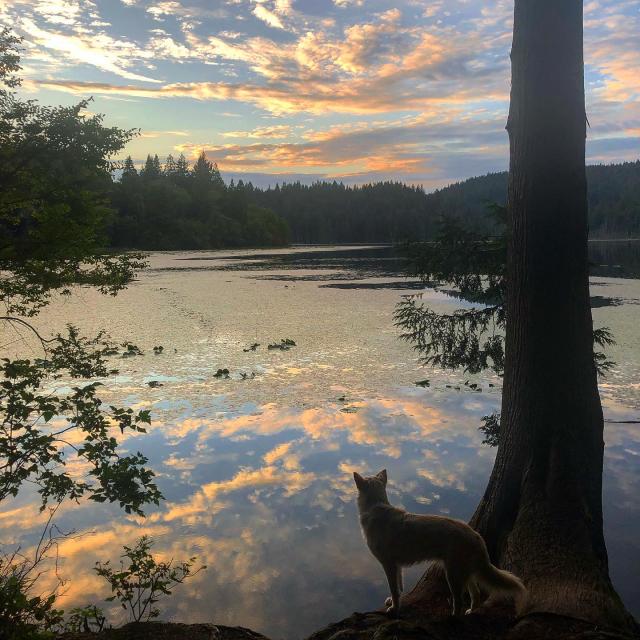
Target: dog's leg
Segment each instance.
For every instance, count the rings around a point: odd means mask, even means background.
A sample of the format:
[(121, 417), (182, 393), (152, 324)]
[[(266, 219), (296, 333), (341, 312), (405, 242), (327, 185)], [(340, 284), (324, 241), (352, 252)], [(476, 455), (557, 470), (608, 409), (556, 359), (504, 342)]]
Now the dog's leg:
[[(403, 578), (402, 571), (402, 567), (398, 565), (397, 570), (398, 577), (397, 582), (399, 589), (400, 594), (402, 594), (404, 590)], [(385, 601), (385, 606), (390, 607), (392, 604), (392, 598), (388, 597)]]
[(481, 603), (482, 598), (482, 594), (477, 584), (473, 578), (467, 584), (470, 597), (470, 608), (466, 611), (466, 615), (472, 613), (477, 606)]
[(465, 588), (465, 581), (460, 572), (450, 567), (446, 567), (445, 574), (452, 598), (452, 616), (461, 616), (463, 604), (463, 596)]
[(398, 616), (400, 608), (400, 593), (398, 581), (398, 567), (393, 564), (385, 564), (383, 566), (388, 582), (391, 594), (391, 606), (388, 606), (387, 613), (394, 616)]

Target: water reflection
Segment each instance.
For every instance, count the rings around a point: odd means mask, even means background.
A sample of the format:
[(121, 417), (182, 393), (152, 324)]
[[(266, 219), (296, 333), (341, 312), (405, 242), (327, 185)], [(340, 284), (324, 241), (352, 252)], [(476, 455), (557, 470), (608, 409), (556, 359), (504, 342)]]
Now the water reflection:
[[(181, 267), (204, 258), (200, 255), (153, 255), (154, 270), (117, 300), (105, 300), (88, 293), (53, 306), (41, 322), (53, 328), (70, 315), (81, 315), (87, 332), (106, 324), (118, 340), (134, 337), (146, 352), (151, 344), (165, 344), (165, 353), (122, 361), (120, 375), (104, 381), (105, 400), (153, 410), (154, 424), (148, 435), (128, 434), (124, 447), (146, 452), (167, 500), (143, 521), (105, 504), (64, 505), (57, 518), (62, 529), (94, 532), (60, 545), (61, 574), (70, 579), (62, 606), (99, 602), (107, 593), (91, 570), (96, 559), (117, 558), (122, 548), (144, 532), (155, 537), (157, 553), (183, 559), (195, 554), (210, 568), (177, 590), (163, 606), (163, 618), (245, 625), (274, 637), (301, 637), (332, 620), (381, 605), (387, 590), (379, 566), (366, 550), (357, 522), (351, 473), (390, 469), (390, 500), (411, 510), (469, 517), (478, 502), (491, 468), (494, 451), (481, 445), (479, 418), (499, 408), (501, 381), (490, 377), (474, 378), (483, 392), (470, 391), (459, 372), (419, 371), (410, 348), (398, 340), (390, 318), (402, 292), (384, 286), (389, 276), (370, 277), (371, 270), (331, 265), (342, 272), (369, 274), (357, 284), (381, 285), (367, 288), (323, 289), (318, 281), (300, 280), (289, 285), (263, 276), (289, 277), (289, 266), (263, 269), (267, 257), (258, 256), (262, 268), (194, 272)], [(640, 614), (636, 581), (640, 565), (640, 508), (636, 497), (640, 489), (638, 425), (621, 423), (638, 418), (640, 412), (638, 306), (627, 302), (640, 299), (640, 281), (599, 277), (592, 285), (594, 295), (623, 301), (594, 310), (597, 325), (609, 325), (619, 342), (610, 355), (618, 364), (601, 387), (608, 423), (604, 489), (606, 530), (613, 578), (630, 608)], [(7, 544), (33, 544), (39, 532), (36, 496), (26, 491), (0, 511), (0, 535)], [(461, 302), (431, 290), (424, 295), (438, 309), (453, 309)], [(286, 352), (266, 350), (267, 342), (292, 336), (298, 345)], [(305, 260), (306, 275), (319, 276), (324, 268)], [(220, 366), (231, 369), (229, 380), (213, 377)], [(414, 382), (429, 377), (432, 386), (418, 389)], [(262, 344), (254, 353), (242, 350), (256, 341)], [(243, 380), (242, 373), (256, 372), (256, 378)], [(149, 388), (150, 380), (161, 381), (163, 387)], [(209, 262), (226, 262), (216, 253)], [(417, 568), (407, 578), (408, 583), (421, 571)], [(239, 251), (232, 263), (242, 265)], [(331, 255), (319, 256), (329, 266)]]

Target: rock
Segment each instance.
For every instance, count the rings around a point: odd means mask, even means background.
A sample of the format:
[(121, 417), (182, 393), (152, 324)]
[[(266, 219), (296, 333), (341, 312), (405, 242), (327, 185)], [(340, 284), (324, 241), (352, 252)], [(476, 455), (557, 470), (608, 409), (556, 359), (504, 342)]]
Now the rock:
[(411, 607), (402, 609), (400, 619), (394, 619), (381, 612), (355, 613), (340, 622), (329, 625), (309, 636), (306, 640), (632, 640), (633, 636), (601, 628), (583, 621), (565, 618), (548, 614), (532, 614), (516, 620), (507, 609), (500, 607), (489, 609), (480, 609), (472, 614), (457, 618)]
[[(312, 634), (305, 640), (632, 640), (638, 636), (628, 635), (596, 626), (583, 621), (550, 614), (530, 614), (517, 620), (503, 608), (479, 610), (470, 615), (457, 618), (411, 607), (402, 610), (400, 619), (391, 618), (382, 612), (354, 613), (344, 620), (330, 624)], [(130, 623), (118, 629), (110, 629), (97, 633), (65, 633), (55, 636), (55, 640), (269, 640), (266, 636), (246, 628), (209, 624), (191, 624), (156, 622)]]
[(130, 623), (116, 629), (105, 630), (99, 633), (66, 633), (56, 636), (56, 640), (269, 640), (264, 636), (247, 628), (208, 624), (190, 624), (155, 622), (146, 622), (142, 623)]

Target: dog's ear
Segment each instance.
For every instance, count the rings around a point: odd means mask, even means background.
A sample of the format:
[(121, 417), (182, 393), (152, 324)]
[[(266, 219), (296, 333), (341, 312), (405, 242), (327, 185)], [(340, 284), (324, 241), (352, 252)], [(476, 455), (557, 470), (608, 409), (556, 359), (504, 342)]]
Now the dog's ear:
[(383, 482), (384, 486), (385, 485), (387, 484), (387, 473), (386, 469), (384, 469), (378, 473), (376, 477)]
[(356, 472), (353, 473), (353, 474), (355, 482), (356, 485), (359, 490), (363, 490), (366, 484), (365, 480), (364, 479), (361, 475)]

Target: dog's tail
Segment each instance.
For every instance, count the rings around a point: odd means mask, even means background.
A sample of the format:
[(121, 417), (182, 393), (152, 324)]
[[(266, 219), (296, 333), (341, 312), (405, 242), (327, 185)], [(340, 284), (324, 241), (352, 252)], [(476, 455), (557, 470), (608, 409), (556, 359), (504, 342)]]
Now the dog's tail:
[(513, 574), (507, 571), (499, 569), (489, 562), (474, 575), (475, 578), (488, 592), (508, 595), (514, 598), (517, 610), (521, 609), (526, 593), (526, 588), (520, 579)]

